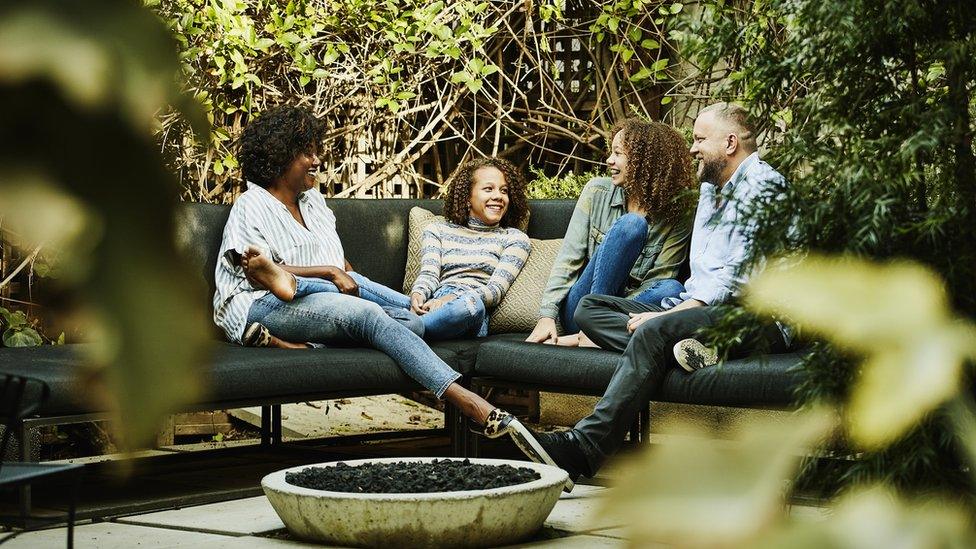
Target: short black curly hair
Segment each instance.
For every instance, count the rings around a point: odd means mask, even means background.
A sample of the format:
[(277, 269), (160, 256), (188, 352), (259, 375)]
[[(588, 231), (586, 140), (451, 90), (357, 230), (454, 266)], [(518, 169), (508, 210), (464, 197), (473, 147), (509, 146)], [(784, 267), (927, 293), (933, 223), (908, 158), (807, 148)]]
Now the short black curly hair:
[(497, 157), (485, 157), (471, 160), (463, 164), (458, 170), (445, 195), (444, 215), (449, 221), (462, 226), (468, 224), (470, 200), (474, 173), (479, 169), (489, 167), (497, 168), (503, 175), (508, 188), (509, 204), (506, 212), (499, 223), (503, 227), (512, 227), (519, 228), (526, 220), (529, 212), (526, 183), (523, 173), (515, 165), (508, 161)]
[(241, 166), (244, 180), (267, 188), (284, 173), (293, 160), (301, 153), (316, 150), (325, 137), (325, 124), (306, 108), (284, 105), (264, 112), (250, 122), (241, 136), (238, 158)]

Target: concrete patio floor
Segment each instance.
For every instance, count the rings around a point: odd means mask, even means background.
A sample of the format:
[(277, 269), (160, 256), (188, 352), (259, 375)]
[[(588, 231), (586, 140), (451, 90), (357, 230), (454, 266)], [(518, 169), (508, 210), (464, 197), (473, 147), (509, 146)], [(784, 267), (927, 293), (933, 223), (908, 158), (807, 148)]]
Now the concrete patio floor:
[[(167, 511), (121, 517), (104, 522), (81, 524), (75, 529), (75, 546), (79, 548), (154, 548), (187, 547), (228, 548), (263, 548), (317, 546), (292, 539), (264, 496)], [(621, 521), (599, 513), (601, 499), (607, 494), (609, 488), (579, 485), (571, 494), (563, 494), (538, 535), (517, 547), (597, 548), (625, 546), (627, 543)], [(3, 547), (29, 549), (65, 547), (66, 528), (24, 533), (7, 543)]]

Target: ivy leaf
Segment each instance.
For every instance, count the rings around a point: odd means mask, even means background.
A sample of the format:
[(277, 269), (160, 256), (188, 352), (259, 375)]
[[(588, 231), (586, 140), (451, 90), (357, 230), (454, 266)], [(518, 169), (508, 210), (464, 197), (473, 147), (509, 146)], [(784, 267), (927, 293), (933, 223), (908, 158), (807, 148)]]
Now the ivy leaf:
[(466, 83), (467, 87), (472, 93), (476, 94), (482, 89), (483, 83), (481, 79), (469, 79)]
[(660, 43), (654, 39), (648, 38), (641, 41), (641, 47), (645, 49), (651, 50), (660, 49)]
[(652, 64), (651, 69), (652, 71), (657, 72), (664, 70), (667, 66), (669, 61), (667, 58), (663, 58), (656, 61)]
[(28, 324), (28, 320), (26, 314), (22, 311), (16, 311), (9, 315), (6, 319), (8, 327), (12, 329), (18, 329)]
[(620, 52), (622, 60), (625, 62), (629, 62), (629, 61), (633, 56), (635, 52), (631, 49), (624, 46), (622, 47)]
[(637, 82), (642, 81), (648, 78), (652, 75), (654, 71), (647, 67), (642, 67), (639, 71), (631, 76), (630, 79), (633, 82)]
[(0, 317), (2, 317), (4, 322), (5, 323), (9, 325), (9, 322), (11, 314), (8, 309), (4, 308), (5, 307), (0, 307)]
[(5, 346), (10, 347), (31, 347), (40, 346), (43, 342), (41, 336), (32, 328), (26, 327), (21, 329), (8, 328), (3, 334), (2, 339)]

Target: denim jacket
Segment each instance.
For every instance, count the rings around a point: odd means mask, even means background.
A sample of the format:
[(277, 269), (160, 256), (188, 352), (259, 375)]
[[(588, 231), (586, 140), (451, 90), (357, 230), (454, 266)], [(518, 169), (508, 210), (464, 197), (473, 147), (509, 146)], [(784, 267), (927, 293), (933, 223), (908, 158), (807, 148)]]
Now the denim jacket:
[[(610, 178), (600, 177), (590, 180), (582, 191), (575, 208), (561, 248), (553, 266), (540, 306), (540, 317), (557, 318), (561, 304), (580, 275), (587, 262), (593, 255), (614, 222), (627, 213), (625, 190), (613, 185)], [(674, 225), (670, 226), (649, 221), (648, 235), (643, 249), (630, 272), (624, 291), (626, 297), (634, 297), (661, 279), (675, 278), (683, 261), (687, 258), (691, 229), (691, 219), (689, 217)]]

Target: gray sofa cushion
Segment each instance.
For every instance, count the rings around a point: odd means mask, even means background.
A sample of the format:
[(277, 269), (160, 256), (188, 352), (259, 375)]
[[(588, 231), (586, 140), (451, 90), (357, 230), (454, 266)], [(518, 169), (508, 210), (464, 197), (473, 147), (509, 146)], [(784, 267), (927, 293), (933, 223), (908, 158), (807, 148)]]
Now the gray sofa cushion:
[[(652, 395), (652, 400), (680, 403), (750, 407), (791, 407), (794, 401), (793, 392), (800, 379), (796, 368), (802, 355), (794, 353), (733, 360), (718, 366), (688, 373), (676, 366), (666, 377), (664, 384), (656, 394)], [(510, 336), (504, 339), (487, 342), (479, 347), (475, 375), (596, 395), (601, 395), (606, 388), (614, 370), (619, 354), (603, 350), (555, 347), (548, 345), (530, 344)]]
[[(290, 351), (274, 349), (245, 348), (234, 344), (221, 342), (216, 344), (211, 362), (205, 366), (206, 398), (190, 408), (217, 409), (226, 403), (273, 404), (338, 395), (367, 395), (419, 390), (420, 386), (413, 381), (385, 354), (376, 350), (360, 348), (336, 348)], [(81, 367), (83, 345), (63, 345), (28, 348), (0, 348), (0, 372), (33, 377), (46, 382), (51, 390), (49, 398), (39, 412), (43, 416), (104, 411), (94, 408), (79, 395), (76, 375)], [(472, 374), (480, 340), (456, 340), (431, 345), (434, 352), (451, 367), (465, 375)]]
[[(79, 345), (62, 345), (56, 346), (47, 346), (27, 348), (0, 348), (0, 372), (39, 379), (47, 383), (50, 388), (50, 396), (38, 413), (42, 415), (52, 415), (95, 411), (81, 401), (77, 376), (79, 364), (76, 352), (83, 346)], [(36, 399), (38, 395), (34, 394), (26, 397)]]

